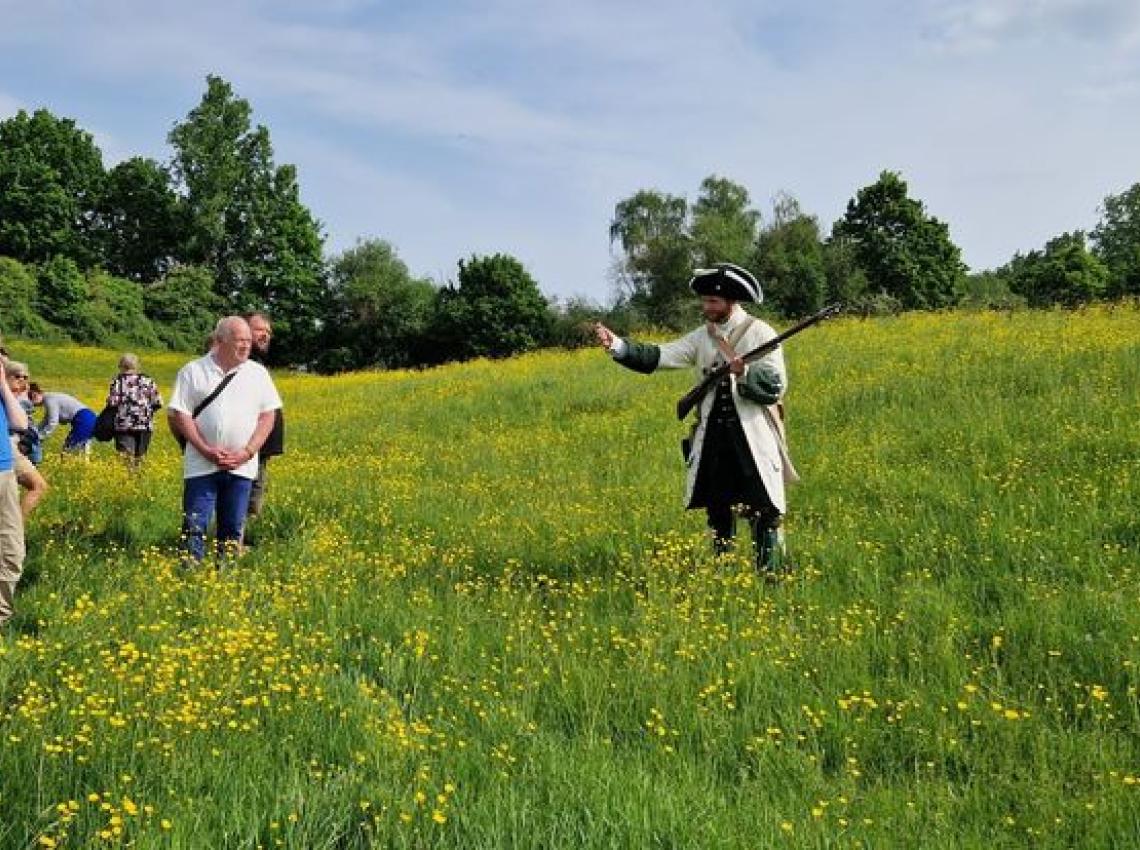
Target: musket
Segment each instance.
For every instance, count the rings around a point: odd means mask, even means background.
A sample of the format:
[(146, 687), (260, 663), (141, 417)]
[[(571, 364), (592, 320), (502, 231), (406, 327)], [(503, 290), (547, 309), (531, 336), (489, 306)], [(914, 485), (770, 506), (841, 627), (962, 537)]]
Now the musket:
[[(833, 316), (842, 311), (842, 305), (834, 304), (826, 307), (780, 334), (741, 356), (743, 362), (750, 362), (766, 355), (774, 350), (786, 340), (817, 323)], [(676, 409), (678, 419), (683, 420), (688, 414), (703, 398), (707, 393), (730, 369), (730, 364), (726, 363), (709, 371), (704, 378), (677, 402)]]

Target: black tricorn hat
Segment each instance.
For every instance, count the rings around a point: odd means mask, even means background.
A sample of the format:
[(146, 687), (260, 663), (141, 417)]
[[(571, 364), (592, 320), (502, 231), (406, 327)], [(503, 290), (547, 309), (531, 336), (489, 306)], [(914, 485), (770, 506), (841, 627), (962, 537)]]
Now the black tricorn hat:
[(730, 263), (717, 263), (708, 269), (696, 269), (688, 285), (698, 295), (718, 296), (732, 301), (761, 302), (763, 298), (761, 287), (754, 276), (741, 266)]

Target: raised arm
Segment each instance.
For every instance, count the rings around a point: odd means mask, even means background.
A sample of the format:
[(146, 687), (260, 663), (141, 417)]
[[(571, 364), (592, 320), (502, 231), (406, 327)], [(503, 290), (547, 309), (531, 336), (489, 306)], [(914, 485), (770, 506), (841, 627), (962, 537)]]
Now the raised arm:
[[(0, 394), (10, 428), (16, 430), (24, 430), (28, 428), (29, 424), (26, 414), (8, 384), (4, 363), (0, 359)], [(8, 435), (0, 435), (6, 440)]]

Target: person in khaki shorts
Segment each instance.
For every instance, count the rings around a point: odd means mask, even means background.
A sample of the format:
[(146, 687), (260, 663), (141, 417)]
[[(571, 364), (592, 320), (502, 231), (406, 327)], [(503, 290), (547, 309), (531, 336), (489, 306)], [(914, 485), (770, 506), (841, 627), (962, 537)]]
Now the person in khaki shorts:
[[(13, 465), (13, 447), (10, 439), (0, 439), (0, 626), (4, 625), (14, 613), (13, 600), (16, 588), (22, 574), (25, 554), (23, 519), (20, 510), (17, 481)], [(3, 361), (0, 361), (0, 434), (6, 434), (9, 426), (22, 430), (28, 426), (27, 418), (8, 382)]]

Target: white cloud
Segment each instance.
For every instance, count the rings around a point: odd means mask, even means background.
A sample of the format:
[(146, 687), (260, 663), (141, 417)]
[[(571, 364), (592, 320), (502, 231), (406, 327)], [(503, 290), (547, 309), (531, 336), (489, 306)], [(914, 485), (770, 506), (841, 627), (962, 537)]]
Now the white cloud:
[[(207, 72), (220, 74), (254, 107), (254, 118), (271, 129), (278, 160), (297, 164), (305, 200), (328, 226), (331, 247), (347, 247), (360, 235), (390, 239), (413, 269), (436, 277), (452, 275), (456, 259), (474, 251), (505, 250), (520, 256), (550, 292), (609, 295), (607, 229), (616, 202), (643, 187), (694, 196), (702, 178), (714, 172), (744, 184), (761, 207), (776, 190), (789, 189), (827, 228), (853, 194), (885, 168), (899, 169), (932, 213), (947, 221), (973, 265), (997, 265), (1030, 241), (1081, 225), (1102, 196), (1136, 181), (1134, 150), (1140, 142), (1137, 4), (1107, 0), (968, 0), (862, 3), (858, 8), (817, 0), (660, 1), (651, 12), (634, 0), (533, 3), (522, 0), (461, 0), (421, 7), (342, 0), (316, 8), (300, 1), (238, 0), (233, 3), (120, 0), (29, 4), (0, 0), (0, 65), (9, 103), (54, 104), (95, 132), (108, 161), (156, 150), (170, 125), (198, 102)], [(31, 76), (32, 67), (50, 67), (52, 74)]]
[(1058, 41), (1073, 40), (1095, 44), (1110, 49), (1130, 49), (1135, 47), (1140, 30), (1140, 7), (1132, 0), (961, 0), (942, 7), (935, 15), (932, 32), (947, 48), (964, 50), (997, 49), (1017, 41)]

